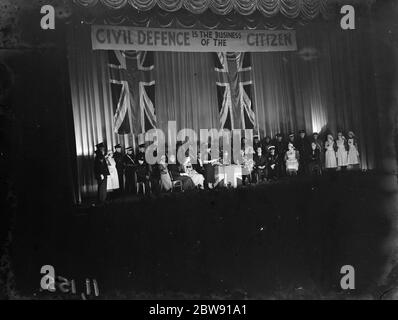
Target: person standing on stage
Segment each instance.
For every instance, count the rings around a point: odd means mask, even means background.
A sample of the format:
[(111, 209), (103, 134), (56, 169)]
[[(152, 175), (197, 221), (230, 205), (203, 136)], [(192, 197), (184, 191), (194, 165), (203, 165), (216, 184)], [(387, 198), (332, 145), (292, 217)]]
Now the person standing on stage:
[(124, 191), (124, 166), (123, 159), (122, 148), (120, 144), (117, 144), (115, 147), (115, 151), (113, 154), (113, 158), (116, 164), (116, 168), (118, 176), (119, 184), (119, 191), (122, 192)]
[(342, 132), (338, 132), (337, 141), (336, 139), (337, 153), (336, 151), (337, 164), (338, 170), (341, 170), (347, 167), (348, 161), (348, 148), (347, 141)]
[(263, 143), (262, 144), (262, 148), (263, 154), (267, 154), (269, 150), (269, 148), (272, 144), (273, 145), (270, 137), (268, 136), (267, 135), (264, 139)]
[(262, 142), (260, 140), (258, 135), (254, 135), (253, 138), (253, 146), (254, 150), (258, 150), (259, 147), (262, 147)]
[(307, 163), (308, 160), (311, 152), (311, 146), (306, 134), (305, 130), (300, 130), (299, 132), (299, 136), (296, 143), (296, 147), (300, 155), (299, 174), (303, 174), (307, 173), (308, 168)]
[(256, 183), (262, 182), (266, 180), (267, 176), (266, 171), (267, 160), (265, 155), (263, 155), (261, 146), (258, 146), (256, 154), (254, 156), (255, 170), (254, 170), (256, 178)]
[(278, 177), (282, 177), (286, 174), (285, 164), (283, 160), (286, 152), (285, 145), (282, 134), (278, 133), (273, 144), (275, 147), (275, 152), (279, 159), (277, 167), (277, 173)]
[(205, 157), (203, 161), (204, 167), (205, 183), (207, 187), (207, 188), (212, 189), (214, 188), (215, 182), (215, 165), (220, 162), (218, 162), (218, 158), (216, 159), (212, 159), (211, 150), (211, 149), (208, 145), (207, 150), (207, 158)]
[(321, 175), (321, 163), (320, 152), (319, 148), (316, 143), (312, 140), (311, 146), (311, 150), (310, 154), (308, 158), (308, 172), (312, 175)]
[(108, 193), (110, 191), (119, 190), (120, 187), (119, 182), (118, 174), (115, 160), (113, 156), (114, 155), (112, 151), (110, 150), (106, 156), (105, 158), (106, 160), (109, 172), (110, 173), (107, 180), (107, 189)]
[(97, 198), (98, 204), (102, 204), (106, 201), (107, 193), (107, 180), (110, 173), (109, 172), (107, 164), (105, 157), (105, 146), (102, 142), (96, 145), (94, 165), (94, 172), (98, 185)]
[(316, 148), (320, 151), (320, 161), (321, 169), (323, 168), (325, 160), (324, 144), (323, 144), (321, 139), (319, 138), (319, 134), (316, 132), (314, 132), (312, 136), (312, 138), (311, 142), (313, 142), (316, 144)]
[(295, 134), (292, 132), (291, 132), (288, 137), (288, 140), (285, 147), (286, 152), (289, 148), (288, 149), (288, 144), (291, 143), (296, 150), (297, 148), (296, 140), (295, 138)]
[(135, 172), (136, 162), (133, 153), (133, 149), (134, 148), (130, 147), (126, 149), (126, 153), (123, 158), (123, 163), (125, 178), (125, 186), (124, 190), (128, 193), (133, 193), (135, 190)]
[(360, 167), (360, 160), (358, 148), (358, 142), (356, 138), (354, 133), (351, 131), (349, 132), (348, 133), (348, 159), (347, 163), (348, 165), (347, 169), (352, 170), (357, 168), (358, 170)]
[(135, 162), (138, 163), (138, 160), (141, 159), (145, 159), (145, 144), (140, 144), (138, 150), (138, 151), (135, 158)]
[(277, 180), (279, 176), (279, 169), (278, 169), (280, 161), (279, 155), (276, 152), (276, 147), (274, 146), (270, 146), (268, 155), (266, 159), (267, 169), (267, 178), (269, 181), (273, 180)]
[(335, 142), (332, 134), (328, 134), (327, 136), (327, 140), (325, 143), (325, 169), (328, 170), (334, 170), (337, 168), (337, 164), (335, 148)]

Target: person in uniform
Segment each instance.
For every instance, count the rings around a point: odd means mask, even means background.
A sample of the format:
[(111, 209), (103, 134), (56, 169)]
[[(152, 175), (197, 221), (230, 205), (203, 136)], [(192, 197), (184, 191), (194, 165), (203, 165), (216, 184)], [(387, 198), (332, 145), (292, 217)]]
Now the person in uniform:
[(94, 170), (95, 178), (97, 181), (98, 186), (97, 193), (97, 198), (98, 204), (102, 204), (106, 201), (107, 193), (107, 181), (109, 174), (108, 166), (105, 157), (105, 147), (104, 143), (100, 143), (96, 145), (95, 157), (94, 162)]
[(272, 145), (273, 145), (271, 138), (268, 136), (267, 135), (264, 139), (264, 140), (262, 144), (262, 148), (263, 154), (267, 155), (266, 154), (268, 153), (268, 148)]
[(288, 141), (286, 143), (285, 148), (286, 152), (289, 148), (288, 149), (288, 144), (290, 143), (295, 147), (293, 148), (297, 149), (296, 138), (295, 140), (295, 135), (292, 131), (291, 133), (289, 133), (288, 137)]
[(115, 150), (113, 154), (113, 158), (116, 164), (116, 168), (118, 176), (119, 182), (119, 191), (122, 193), (124, 190), (124, 164), (123, 159), (122, 148), (120, 144), (118, 144), (115, 146)]
[(124, 190), (128, 193), (133, 193), (135, 190), (135, 171), (136, 163), (133, 152), (133, 149), (134, 148), (130, 147), (126, 149), (126, 153), (123, 158), (123, 163), (125, 179), (125, 186)]
[(268, 154), (266, 158), (267, 172), (267, 179), (271, 181), (272, 180), (277, 180), (279, 176), (280, 159), (279, 156), (276, 151), (276, 147), (275, 146), (271, 146), (267, 149), (269, 150)]
[(266, 179), (266, 164), (267, 166), (266, 159), (267, 161), (265, 154), (264, 156), (262, 150), (261, 146), (259, 146), (255, 155), (254, 154), (255, 171), (257, 180), (255, 181), (258, 183), (261, 181), (265, 181)]

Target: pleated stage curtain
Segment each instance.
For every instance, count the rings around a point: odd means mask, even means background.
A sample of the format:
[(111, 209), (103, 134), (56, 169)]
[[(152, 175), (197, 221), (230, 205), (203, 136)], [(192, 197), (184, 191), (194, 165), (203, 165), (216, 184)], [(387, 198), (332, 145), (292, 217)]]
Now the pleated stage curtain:
[[(257, 53), (252, 54), (255, 111), (261, 136), (273, 136), (278, 132), (286, 133), (305, 129), (310, 135), (313, 131), (322, 132), (330, 131), (335, 134), (342, 129), (345, 133), (351, 129), (359, 137), (362, 168), (367, 169), (375, 168), (375, 149), (377, 133), (377, 114), (372, 63), (372, 55), (367, 45), (367, 35), (358, 31), (352, 32), (336, 31), (336, 26), (325, 23), (314, 23), (297, 29), (299, 52)], [(136, 139), (132, 134), (121, 136), (114, 133), (113, 122), (114, 111), (112, 107), (107, 56), (106, 51), (92, 51), (90, 47), (90, 34), (88, 26), (71, 27), (69, 35), (69, 61), (77, 156), (79, 182), (81, 198), (95, 193), (96, 188), (92, 166), (95, 144), (104, 140), (110, 149), (117, 143), (127, 146), (134, 146)], [(176, 120), (178, 129), (191, 128), (199, 133), (199, 129), (219, 128), (216, 78), (212, 53), (189, 53), (155, 52), (155, 105), (158, 127), (167, 134), (167, 124), (169, 120)]]
[(375, 87), (372, 56), (366, 35), (359, 32), (348, 33), (331, 28), (318, 30), (316, 24), (312, 27), (300, 29), (297, 33), (299, 48), (299, 52), (273, 53), (269, 54), (259, 53), (253, 53), (253, 63), (255, 100), (259, 125), (262, 136), (266, 135), (274, 137), (277, 132), (287, 133), (291, 131), (296, 132), (301, 129), (305, 129), (308, 133), (317, 132), (325, 135), (330, 131), (335, 137), (340, 129), (346, 135), (348, 131), (353, 131), (358, 138), (360, 145), (362, 169), (375, 169), (375, 148), (378, 126), (377, 121)]

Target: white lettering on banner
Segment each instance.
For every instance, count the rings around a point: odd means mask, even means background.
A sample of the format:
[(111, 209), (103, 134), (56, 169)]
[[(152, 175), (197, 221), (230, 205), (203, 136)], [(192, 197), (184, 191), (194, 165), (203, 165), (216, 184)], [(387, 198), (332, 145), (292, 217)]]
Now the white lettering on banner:
[(198, 52), (257, 52), (280, 51), (297, 51), (296, 31), (292, 30), (254, 31), (250, 30), (237, 31), (215, 30), (207, 31), (203, 30), (170, 29), (148, 28), (140, 28), (124, 26), (106, 26), (92, 25), (92, 48), (95, 50), (128, 50), (161, 51)]

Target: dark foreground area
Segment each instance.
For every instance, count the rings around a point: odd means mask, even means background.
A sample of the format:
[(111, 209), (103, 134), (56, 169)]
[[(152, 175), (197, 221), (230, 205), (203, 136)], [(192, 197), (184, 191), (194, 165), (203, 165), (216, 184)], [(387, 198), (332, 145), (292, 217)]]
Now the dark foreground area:
[[(16, 292), (19, 297), (40, 298), (78, 298), (80, 296), (40, 293), (41, 265), (54, 265), (57, 275), (76, 280), (78, 294), (83, 291), (85, 278), (97, 279), (100, 289), (100, 298), (230, 298), (235, 299), (278, 298), (377, 298), (381, 293), (378, 282), (388, 260), (388, 253), (383, 249), (391, 237), (392, 223), (386, 212), (386, 200), (394, 195), (383, 187), (383, 177), (372, 173), (346, 173), (330, 175), (314, 179), (304, 178), (292, 178), (269, 184), (245, 187), (239, 189), (168, 194), (156, 199), (142, 199), (120, 198), (101, 208), (85, 207), (75, 208), (58, 205), (56, 199), (36, 203), (36, 209), (29, 205), (20, 205), (10, 254)], [(345, 291), (340, 288), (340, 270), (343, 265), (352, 265), (356, 272), (355, 290)]]

